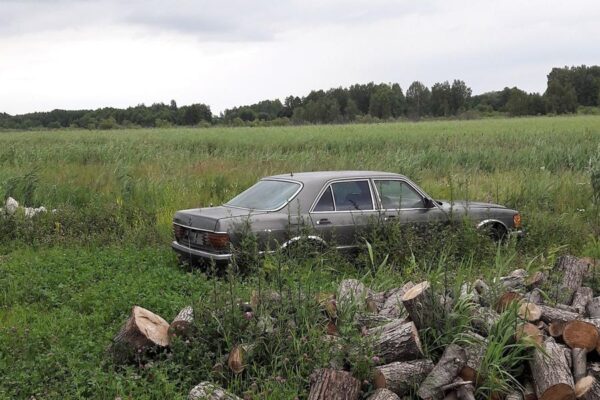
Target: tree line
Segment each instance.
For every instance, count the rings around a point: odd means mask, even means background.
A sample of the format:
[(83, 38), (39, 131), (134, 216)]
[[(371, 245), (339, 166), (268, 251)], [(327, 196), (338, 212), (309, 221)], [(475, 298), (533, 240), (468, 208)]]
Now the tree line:
[(554, 68), (547, 76), (547, 87), (544, 93), (529, 93), (516, 87), (502, 89), (473, 96), (471, 88), (462, 80), (438, 82), (429, 87), (416, 80), (404, 91), (398, 83), (379, 83), (356, 84), (346, 88), (339, 87), (326, 90), (314, 90), (304, 97), (287, 96), (282, 103), (279, 99), (261, 101), (255, 104), (241, 106), (228, 109), (217, 116), (213, 115), (208, 105), (200, 103), (178, 107), (174, 100), (169, 104), (157, 103), (150, 106), (140, 105), (126, 109), (108, 108), (93, 110), (54, 110), (50, 112), (38, 112), (14, 116), (0, 113), (0, 128), (13, 129), (61, 128), (69, 127), (91, 129), (109, 129), (121, 127), (155, 127), (212, 125), (219, 124), (239, 126), (250, 125), (279, 125), (313, 123), (334, 123), (382, 121), (394, 119), (410, 119), (454, 117), (474, 118), (495, 115), (519, 116), (574, 113), (578, 111), (600, 113), (600, 66), (580, 66)]

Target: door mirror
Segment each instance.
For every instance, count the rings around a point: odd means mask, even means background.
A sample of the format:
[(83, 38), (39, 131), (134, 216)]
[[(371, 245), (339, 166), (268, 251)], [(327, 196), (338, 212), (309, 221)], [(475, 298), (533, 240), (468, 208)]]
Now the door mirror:
[(434, 201), (430, 198), (425, 197), (423, 200), (424, 206), (424, 207), (430, 209), (428, 208), (432, 208), (436, 205), (434, 205)]

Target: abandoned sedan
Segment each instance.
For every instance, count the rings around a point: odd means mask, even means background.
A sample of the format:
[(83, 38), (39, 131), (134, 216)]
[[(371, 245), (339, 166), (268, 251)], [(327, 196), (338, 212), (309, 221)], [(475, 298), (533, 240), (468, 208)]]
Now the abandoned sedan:
[(521, 235), (521, 218), (519, 212), (500, 205), (466, 201), (455, 201), (451, 202), (434, 200), (419, 187), (405, 176), (393, 173), (358, 171), (327, 171), (296, 173), (266, 177), (222, 206), (177, 211), (173, 220), (175, 238), (171, 247), (184, 258), (200, 261), (228, 262), (232, 257), (232, 251), (242, 240), (243, 232), (251, 231), (261, 252), (290, 247), (299, 243), (312, 243), (320, 247), (331, 246), (341, 249), (348, 249), (358, 246), (356, 231), (374, 221), (386, 222), (395, 221), (399, 223), (421, 226), (428, 224), (445, 224), (457, 219), (468, 218), (478, 229), (485, 228), (498, 239), (511, 235)]

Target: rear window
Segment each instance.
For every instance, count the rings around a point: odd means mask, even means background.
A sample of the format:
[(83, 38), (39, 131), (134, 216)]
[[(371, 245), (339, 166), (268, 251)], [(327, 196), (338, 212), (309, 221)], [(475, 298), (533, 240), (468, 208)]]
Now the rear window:
[(234, 198), (224, 205), (235, 207), (267, 211), (279, 209), (290, 201), (301, 187), (299, 183), (283, 181), (269, 180), (264, 180), (257, 183)]

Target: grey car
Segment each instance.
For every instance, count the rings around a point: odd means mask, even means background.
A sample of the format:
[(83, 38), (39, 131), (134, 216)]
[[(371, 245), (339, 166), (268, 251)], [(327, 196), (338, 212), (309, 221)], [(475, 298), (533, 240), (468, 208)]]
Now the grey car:
[(333, 246), (339, 249), (349, 249), (357, 246), (356, 231), (374, 221), (395, 222), (423, 226), (430, 224), (443, 224), (467, 218), (479, 229), (488, 229), (498, 238), (514, 235), (522, 236), (520, 212), (501, 205), (467, 201), (436, 201), (417, 185), (405, 176), (395, 173), (368, 171), (324, 171), (282, 174), (266, 177), (222, 206), (177, 211), (173, 219), (174, 239), (171, 247), (183, 257), (199, 261), (230, 262), (233, 248), (240, 243), (244, 226), (253, 233), (257, 241), (260, 252), (289, 247), (300, 242), (308, 242), (320, 246)]

